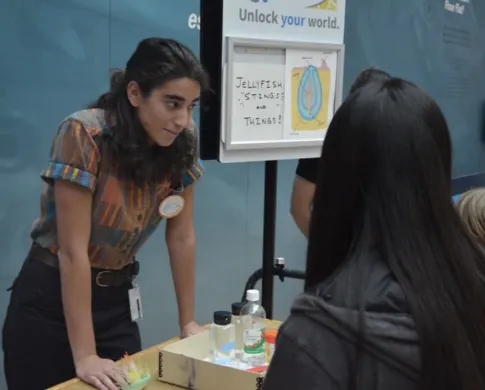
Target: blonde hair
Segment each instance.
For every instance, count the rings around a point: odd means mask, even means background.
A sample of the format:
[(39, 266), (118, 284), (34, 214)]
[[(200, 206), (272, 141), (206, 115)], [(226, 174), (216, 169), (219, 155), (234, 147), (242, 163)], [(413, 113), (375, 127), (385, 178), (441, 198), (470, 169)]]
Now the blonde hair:
[(477, 188), (468, 191), (462, 195), (456, 206), (458, 212), (464, 224), (466, 229), (471, 236), (476, 239), (482, 248), (485, 249), (485, 188)]

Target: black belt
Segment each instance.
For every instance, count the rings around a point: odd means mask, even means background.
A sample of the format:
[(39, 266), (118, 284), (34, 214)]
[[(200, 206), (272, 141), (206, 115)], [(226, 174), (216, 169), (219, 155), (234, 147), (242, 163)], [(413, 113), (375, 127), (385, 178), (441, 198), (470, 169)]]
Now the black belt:
[[(133, 258), (133, 262), (119, 270), (107, 270), (92, 268), (92, 275), (94, 283), (98, 286), (103, 287), (118, 287), (133, 280), (139, 274), (139, 263)], [(59, 268), (59, 261), (58, 257), (48, 250), (40, 246), (36, 243), (33, 243), (29, 253), (28, 258), (39, 261), (48, 266), (55, 268)]]

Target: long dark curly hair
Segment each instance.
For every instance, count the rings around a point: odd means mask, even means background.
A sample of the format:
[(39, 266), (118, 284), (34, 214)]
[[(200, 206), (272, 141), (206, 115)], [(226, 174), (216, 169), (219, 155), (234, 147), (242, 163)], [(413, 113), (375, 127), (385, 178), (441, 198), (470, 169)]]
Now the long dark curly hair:
[(110, 90), (99, 97), (90, 107), (106, 110), (106, 122), (112, 125), (103, 131), (102, 140), (103, 147), (112, 157), (118, 177), (131, 181), (141, 187), (145, 185), (156, 185), (167, 179), (173, 183), (180, 182), (183, 173), (194, 163), (197, 152), (197, 138), (195, 129), (184, 129), (170, 146), (166, 147), (155, 145), (151, 142), (139, 119), (136, 109), (130, 103), (126, 90), (129, 83), (133, 81), (137, 83), (144, 97), (148, 97), (154, 89), (170, 81), (182, 78), (189, 78), (199, 83), (203, 92), (208, 89), (208, 76), (193, 52), (187, 47), (173, 39), (149, 38), (141, 41), (127, 63), (125, 70), (116, 70), (112, 73)]

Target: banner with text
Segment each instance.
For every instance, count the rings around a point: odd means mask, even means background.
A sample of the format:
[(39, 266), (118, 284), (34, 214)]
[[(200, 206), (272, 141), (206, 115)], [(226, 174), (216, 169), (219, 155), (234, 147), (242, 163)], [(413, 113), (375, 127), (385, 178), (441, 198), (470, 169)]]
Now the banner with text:
[(224, 0), (223, 35), (262, 39), (279, 40), (289, 40), (311, 42), (343, 44), (344, 35), (345, 9), (345, 0)]

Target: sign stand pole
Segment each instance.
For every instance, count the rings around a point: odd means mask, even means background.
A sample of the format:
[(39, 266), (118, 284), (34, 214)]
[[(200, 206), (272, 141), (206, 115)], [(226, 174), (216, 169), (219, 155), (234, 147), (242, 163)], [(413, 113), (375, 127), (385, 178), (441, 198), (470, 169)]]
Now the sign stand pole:
[(275, 255), (276, 214), (277, 210), (277, 175), (278, 161), (265, 161), (265, 179), (264, 186), (263, 237), (262, 260), (262, 268), (263, 272), (262, 281), (262, 305), (266, 312), (268, 319), (273, 319), (273, 313), (274, 278), (273, 271)]
[[(275, 1), (255, 0), (200, 0), (200, 47), (201, 61), (210, 74), (214, 94), (202, 98), (200, 136), (201, 142), (200, 151), (202, 160), (212, 159), (225, 163), (265, 161), (262, 267), (251, 276), (246, 286), (250, 288), (262, 277), (261, 300), (269, 318), (273, 318), (274, 276), (304, 278), (304, 273), (285, 269), (282, 263), (275, 264), (275, 251), (278, 160), (318, 157), (320, 153), (325, 130), (321, 125), (331, 120), (334, 108), (341, 103), (344, 57), (345, 0), (306, 0), (302, 1), (288, 0)], [(303, 83), (301, 71), (305, 72), (317, 69), (319, 84), (328, 90), (327, 105), (320, 118), (310, 125), (312, 133), (295, 131), (297, 125), (285, 124), (295, 132), (286, 132), (278, 127), (282, 122), (291, 122), (282, 111), (288, 97), (297, 86), (293, 81)], [(270, 98), (266, 87), (271, 88), (277, 94)], [(298, 105), (296, 101), (292, 99), (291, 107)], [(254, 100), (243, 94), (255, 95)], [(237, 99), (243, 100), (236, 108)], [(240, 85), (237, 81), (246, 80)], [(256, 39), (259, 35), (265, 39)]]

